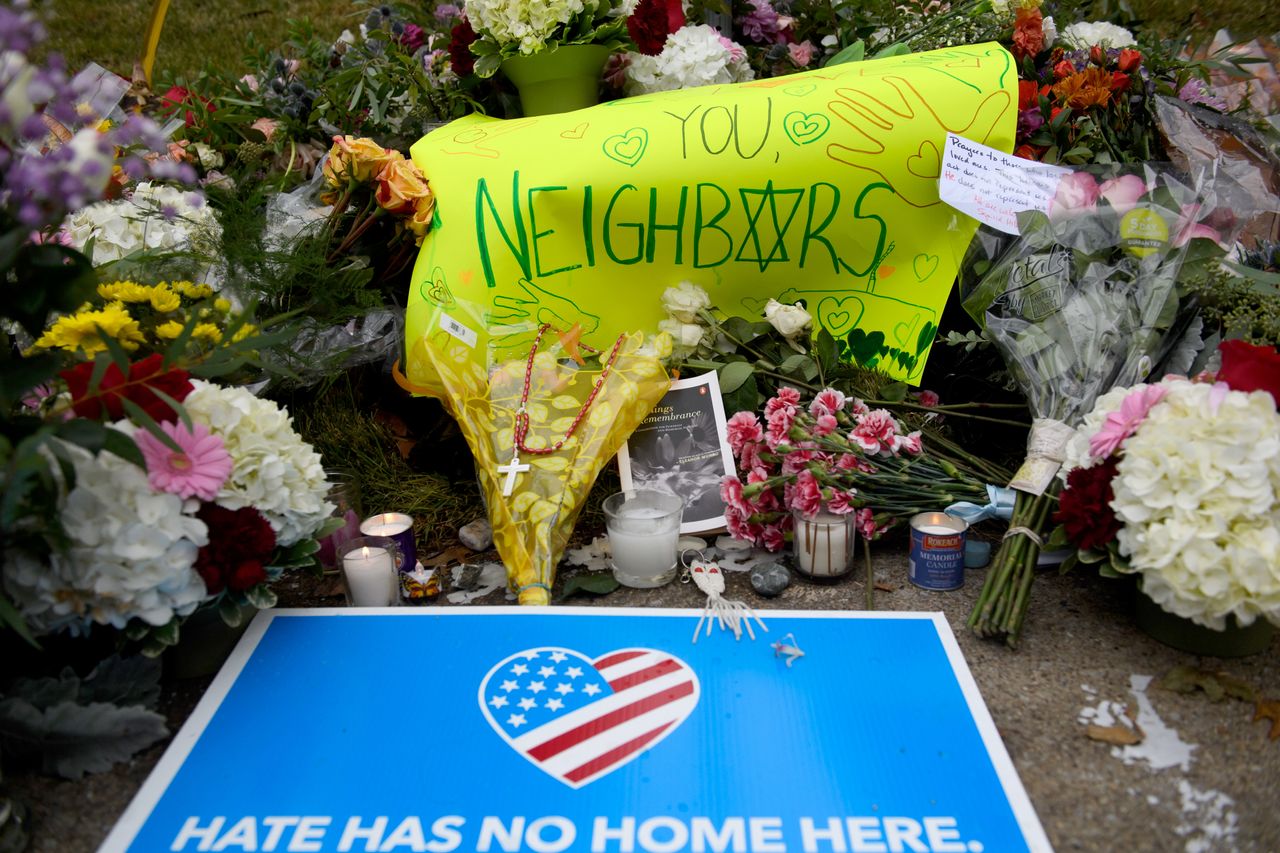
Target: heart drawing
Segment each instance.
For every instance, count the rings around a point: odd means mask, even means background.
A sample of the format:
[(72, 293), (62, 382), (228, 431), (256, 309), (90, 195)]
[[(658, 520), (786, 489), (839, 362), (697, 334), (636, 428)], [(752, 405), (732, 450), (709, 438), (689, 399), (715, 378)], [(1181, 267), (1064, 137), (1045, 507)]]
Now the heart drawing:
[(797, 145), (805, 145), (817, 141), (826, 133), (830, 125), (829, 117), (821, 113), (811, 113), (807, 114), (801, 111), (793, 111), (785, 116), (783, 120), (784, 129), (789, 138)]
[(827, 329), (837, 338), (842, 337), (855, 327), (861, 319), (865, 309), (863, 302), (855, 296), (843, 297), (845, 298), (825, 297), (819, 302), (817, 308), (817, 317), (820, 324)]
[(642, 158), (647, 148), (648, 140), (648, 132), (643, 128), (632, 128), (621, 134), (617, 134), (609, 137), (603, 142), (603, 152), (612, 159), (627, 166), (635, 166)]
[(569, 130), (562, 131), (560, 135), (563, 139), (578, 140), (583, 138), (589, 125), (587, 122), (584, 122)]
[(939, 256), (922, 253), (915, 256), (913, 260), (913, 270), (916, 277), (919, 281), (923, 282), (934, 274), (938, 268), (940, 261)]
[(611, 651), (593, 660), (568, 648), (540, 647), (513, 654), (491, 668), (480, 684), (478, 702), (491, 727), (519, 754), (546, 773), (576, 790), (630, 762), (677, 729), (695, 708), (700, 698), (700, 681), (688, 664), (668, 653), (650, 649), (632, 648)]

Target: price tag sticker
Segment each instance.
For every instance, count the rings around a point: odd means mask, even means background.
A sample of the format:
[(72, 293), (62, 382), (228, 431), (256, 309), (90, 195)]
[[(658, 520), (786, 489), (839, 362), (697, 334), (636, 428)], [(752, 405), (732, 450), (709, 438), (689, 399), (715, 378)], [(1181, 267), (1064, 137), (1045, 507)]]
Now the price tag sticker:
[(458, 321), (446, 313), (442, 311), (439, 314), (439, 326), (449, 334), (469, 347), (474, 349), (478, 340), (478, 336), (476, 332)]

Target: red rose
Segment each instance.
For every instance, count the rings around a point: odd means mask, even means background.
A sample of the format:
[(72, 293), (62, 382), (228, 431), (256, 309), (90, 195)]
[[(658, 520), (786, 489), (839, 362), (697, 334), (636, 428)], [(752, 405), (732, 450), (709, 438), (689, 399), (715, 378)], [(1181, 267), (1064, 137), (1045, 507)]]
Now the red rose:
[(1013, 152), (1014, 156), (1029, 160), (1038, 161), (1043, 153), (1043, 149), (1029, 144), (1021, 144)]
[(1113, 72), (1110, 87), (1113, 92), (1118, 92), (1122, 91), (1128, 87), (1130, 82), (1129, 75), (1119, 72)]
[(450, 56), (452, 69), (459, 78), (471, 75), (474, 69), (475, 56), (470, 52), (470, 45), (477, 40), (478, 36), (467, 19), (463, 19), (451, 29), (451, 40), (448, 48)]
[[(160, 109), (160, 113), (166, 116), (178, 110), (181, 106), (194, 104), (198, 99), (204, 106), (207, 112), (212, 113), (217, 109), (214, 103), (208, 99), (197, 95), (183, 87), (174, 85), (160, 97), (163, 105)], [(185, 126), (189, 127), (193, 126), (197, 120), (193, 110), (187, 109), (184, 115)]]
[(1131, 73), (1139, 67), (1142, 61), (1142, 54), (1136, 50), (1126, 48), (1121, 50), (1117, 62), (1117, 67), (1120, 72)]
[(1070, 76), (1076, 72), (1074, 64), (1069, 61), (1064, 59), (1056, 64), (1053, 69), (1055, 79), (1060, 80)]
[(681, 0), (641, 0), (627, 21), (627, 28), (640, 53), (653, 56), (661, 53), (668, 35), (680, 29), (686, 23)]
[(1106, 62), (1106, 54), (1104, 49), (1099, 45), (1094, 44), (1090, 49), (1090, 61), (1094, 64), (1100, 66), (1105, 66)]
[(74, 411), (78, 416), (101, 420), (104, 412), (110, 420), (119, 420), (125, 416), (122, 399), (127, 399), (138, 405), (156, 421), (173, 422), (178, 414), (154, 392), (159, 391), (180, 402), (193, 390), (187, 371), (176, 368), (164, 369), (162, 356), (157, 353), (131, 365), (127, 380), (119, 367), (114, 362), (108, 365), (95, 393), (90, 394), (88, 386), (94, 370), (93, 362), (83, 362), (59, 374), (67, 383), (72, 398)]
[(1222, 364), (1217, 376), (1218, 380), (1224, 382), (1233, 390), (1248, 392), (1259, 390), (1270, 392), (1274, 403), (1280, 403), (1280, 354), (1275, 347), (1254, 345), (1241, 340), (1228, 340), (1218, 344)]
[(1101, 464), (1088, 468), (1076, 468), (1068, 474), (1066, 487), (1060, 495), (1059, 506), (1053, 517), (1055, 522), (1063, 525), (1069, 541), (1080, 549), (1099, 550), (1115, 539), (1121, 525), (1109, 503), (1115, 498), (1111, 483), (1117, 471), (1118, 459), (1113, 455)]

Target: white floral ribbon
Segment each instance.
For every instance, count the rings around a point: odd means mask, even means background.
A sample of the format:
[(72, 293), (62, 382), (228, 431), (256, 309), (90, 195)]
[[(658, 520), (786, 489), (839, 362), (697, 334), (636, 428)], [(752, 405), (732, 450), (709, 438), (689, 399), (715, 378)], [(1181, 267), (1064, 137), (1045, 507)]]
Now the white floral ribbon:
[(1036, 495), (1043, 494), (1057, 473), (1065, 456), (1065, 449), (1074, 432), (1074, 428), (1061, 421), (1050, 418), (1035, 418), (1029, 435), (1027, 456), (1010, 483), (1010, 488)]

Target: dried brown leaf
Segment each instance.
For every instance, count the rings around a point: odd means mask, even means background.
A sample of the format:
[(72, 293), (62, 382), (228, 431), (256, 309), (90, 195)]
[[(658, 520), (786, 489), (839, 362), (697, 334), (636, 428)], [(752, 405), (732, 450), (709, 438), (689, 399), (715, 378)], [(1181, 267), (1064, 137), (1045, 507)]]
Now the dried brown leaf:
[(1132, 729), (1124, 725), (1102, 726), (1094, 724), (1089, 724), (1086, 730), (1086, 736), (1093, 740), (1119, 746), (1135, 745), (1142, 742), (1145, 736), (1139, 727)]
[(457, 545), (446, 549), (428, 558), (420, 560), (425, 568), (439, 568), (463, 562), (474, 553), (465, 546)]
[(1256, 689), (1251, 685), (1226, 673), (1201, 669), (1181, 664), (1170, 671), (1157, 682), (1161, 688), (1184, 694), (1202, 690), (1211, 701), (1219, 702), (1229, 697), (1252, 703), (1258, 699)]
[(1272, 721), (1268, 736), (1271, 741), (1280, 740), (1280, 700), (1272, 700), (1260, 699), (1255, 702), (1255, 714), (1253, 718), (1253, 722), (1265, 719)]

